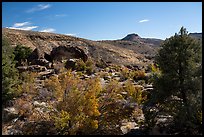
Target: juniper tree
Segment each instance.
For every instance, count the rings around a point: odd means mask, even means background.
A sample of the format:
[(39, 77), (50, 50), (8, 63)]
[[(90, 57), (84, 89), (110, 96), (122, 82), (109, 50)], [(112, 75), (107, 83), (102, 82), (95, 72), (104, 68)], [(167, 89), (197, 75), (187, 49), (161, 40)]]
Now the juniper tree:
[(3, 38), (2, 41), (2, 97), (3, 103), (9, 99), (11, 99), (15, 92), (15, 87), (18, 81), (18, 72), (16, 68), (15, 67), (16, 62), (14, 60), (13, 48), (10, 45), (7, 39)]
[(22, 45), (17, 45), (14, 50), (14, 52), (13, 52), (15, 56), (14, 59), (14, 60), (18, 61), (17, 64), (20, 65), (23, 61), (27, 61), (26, 60), (32, 52), (32, 49), (28, 47), (26, 47)]

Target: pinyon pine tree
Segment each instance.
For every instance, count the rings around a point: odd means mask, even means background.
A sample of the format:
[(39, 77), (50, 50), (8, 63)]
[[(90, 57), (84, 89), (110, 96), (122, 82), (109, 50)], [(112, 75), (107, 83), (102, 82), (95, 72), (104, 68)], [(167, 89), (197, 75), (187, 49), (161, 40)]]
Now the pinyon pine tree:
[[(188, 33), (183, 26), (178, 33), (168, 39), (165, 40), (160, 49), (157, 56), (156, 55), (155, 61), (158, 66), (161, 73), (154, 81), (155, 91), (151, 96), (149, 103), (160, 107), (161, 110), (166, 112), (174, 117), (174, 122), (176, 126), (179, 130), (185, 131), (189, 131), (193, 134), (198, 134), (194, 132), (201, 127), (200, 124), (202, 124), (202, 117), (197, 115), (202, 114), (202, 80), (202, 67), (201, 63), (202, 55), (202, 47), (201, 43), (194, 38), (190, 37)], [(195, 130), (192, 132), (189, 129)]]

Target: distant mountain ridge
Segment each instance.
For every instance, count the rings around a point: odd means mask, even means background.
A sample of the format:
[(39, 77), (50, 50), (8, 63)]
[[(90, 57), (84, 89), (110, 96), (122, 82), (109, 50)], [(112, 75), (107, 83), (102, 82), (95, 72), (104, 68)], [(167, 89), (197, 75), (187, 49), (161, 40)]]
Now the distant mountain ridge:
[(139, 40), (137, 39), (141, 39), (141, 38), (138, 34), (132, 33), (133, 34), (128, 34), (127, 36), (120, 40), (134, 41)]
[[(150, 44), (152, 46), (158, 46), (160, 45), (162, 41), (163, 41), (165, 40), (154, 38), (141, 38), (138, 34), (135, 33), (129, 34), (120, 40), (125, 41), (132, 41), (132, 42), (136, 41), (142, 43)], [(202, 33), (189, 33), (189, 37), (190, 36), (197, 39), (202, 40)]]
[(141, 38), (138, 34), (134, 33), (130, 34), (129, 34), (120, 40), (125, 41), (132, 41), (132, 42), (136, 41), (141, 43), (145, 43), (150, 45), (153, 46), (158, 46), (156, 47), (160, 46), (160, 45), (163, 40), (154, 38)]
[(189, 33), (189, 36), (202, 40), (202, 33)]

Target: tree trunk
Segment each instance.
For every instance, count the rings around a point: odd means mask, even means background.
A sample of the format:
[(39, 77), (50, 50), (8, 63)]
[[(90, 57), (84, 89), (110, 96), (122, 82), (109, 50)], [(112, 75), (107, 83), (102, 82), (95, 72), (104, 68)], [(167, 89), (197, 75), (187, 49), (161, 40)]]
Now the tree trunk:
[(182, 62), (179, 57), (179, 84), (181, 96), (183, 100), (184, 105), (186, 112), (186, 117), (189, 121), (190, 119), (189, 120), (190, 117), (190, 112), (188, 104), (187, 98), (184, 87), (184, 81), (183, 68), (181, 62)]
[(186, 113), (186, 116), (187, 120), (190, 120), (190, 111), (188, 103), (187, 96), (184, 89), (183, 85), (184, 81), (185, 80), (181, 79), (180, 84), (180, 90), (184, 105)]

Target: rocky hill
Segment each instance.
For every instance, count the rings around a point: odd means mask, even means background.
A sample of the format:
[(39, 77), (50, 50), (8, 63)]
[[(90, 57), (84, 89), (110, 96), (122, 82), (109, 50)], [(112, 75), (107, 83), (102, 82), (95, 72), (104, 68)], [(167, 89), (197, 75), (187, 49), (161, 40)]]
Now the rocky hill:
[(202, 33), (189, 33), (190, 36), (197, 39), (202, 42)]
[(196, 38), (201, 38), (202, 40), (202, 33), (190, 33), (189, 35)]
[(132, 51), (136, 54), (144, 56), (147, 59), (152, 60), (155, 55), (157, 52), (163, 40), (159, 39), (145, 38), (141, 38), (138, 34), (132, 33), (134, 34), (129, 34), (125, 37), (119, 40), (105, 40), (101, 42), (107, 43), (113, 45), (117, 47), (128, 49)]
[(141, 39), (141, 38), (138, 34), (132, 33), (133, 34), (129, 34), (125, 37), (120, 40), (133, 41), (137, 41)]
[(120, 40), (124, 41), (128, 41), (137, 42), (144, 43), (149, 46), (158, 47), (159, 47), (161, 43), (163, 40), (154, 38), (141, 38), (138, 34), (132, 33), (134, 34), (129, 34), (125, 37)]
[[(130, 65), (146, 66), (153, 61), (151, 60), (156, 52), (156, 46), (158, 47), (159, 43), (152, 42), (150, 39), (142, 39), (137, 35), (131, 36), (133, 35), (129, 35), (122, 40), (108, 41), (93, 41), (76, 37), (59, 34), (41, 32), (29, 31), (18, 30), (3, 28), (2, 31), (2, 35), (9, 39), (14, 47), (19, 44), (32, 48), (34, 52), (31, 60), (38, 59), (45, 59), (49, 61), (50, 58), (55, 59), (55, 57), (60, 55), (63, 58), (62, 56), (66, 56), (66, 58), (84, 58), (85, 55), (88, 58), (92, 58), (95, 62), (100, 61), (111, 64)], [(65, 46), (68, 50), (64, 53), (59, 52), (55, 56), (53, 50), (60, 46)], [(83, 53), (83, 55), (77, 55), (77, 50), (82, 50), (78, 53)], [(128, 40), (129, 36), (133, 41)], [(70, 48), (74, 49), (74, 50), (69, 50)], [(71, 55), (70, 51), (72, 51)]]

